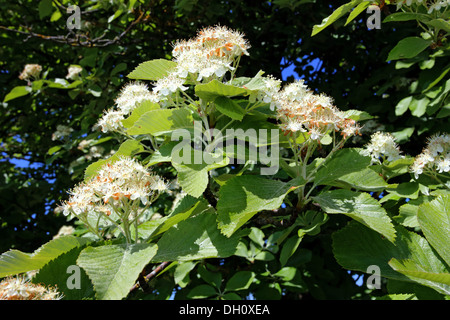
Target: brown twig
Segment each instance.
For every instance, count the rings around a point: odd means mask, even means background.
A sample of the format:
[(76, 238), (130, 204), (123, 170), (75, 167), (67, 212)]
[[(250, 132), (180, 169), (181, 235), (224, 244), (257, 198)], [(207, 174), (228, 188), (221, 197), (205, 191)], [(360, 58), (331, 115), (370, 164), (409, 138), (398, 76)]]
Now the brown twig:
[(148, 291), (149, 287), (148, 286), (148, 282), (157, 275), (165, 269), (170, 263), (171, 262), (163, 262), (158, 266), (154, 269), (154, 270), (144, 277), (143, 277), (141, 273), (140, 278), (137, 283), (130, 289), (130, 293), (131, 292), (140, 287), (143, 288), (144, 291)]
[(77, 34), (71, 31), (68, 35), (62, 36), (64, 35), (51, 36), (53, 35), (45, 35), (38, 33), (32, 31), (30, 27), (21, 26), (27, 30), (27, 31), (15, 29), (0, 25), (0, 29), (10, 32), (26, 35), (29, 36), (25, 39), (27, 40), (33, 37), (51, 41), (59, 43), (63, 43), (68, 44), (72, 46), (91, 47), (104, 47), (115, 44), (119, 43), (136, 25), (144, 21), (148, 18), (145, 14), (149, 8), (148, 7), (143, 10), (139, 10), (139, 16), (135, 20), (130, 23), (127, 28), (118, 35), (112, 39), (103, 39), (107, 34), (106, 30), (101, 36), (92, 39), (86, 34)]

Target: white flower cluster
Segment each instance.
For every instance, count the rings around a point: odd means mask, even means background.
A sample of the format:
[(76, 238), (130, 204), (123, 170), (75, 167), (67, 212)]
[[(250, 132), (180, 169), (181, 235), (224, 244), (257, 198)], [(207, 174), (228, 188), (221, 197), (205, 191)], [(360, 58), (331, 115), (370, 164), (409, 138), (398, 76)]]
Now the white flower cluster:
[(450, 171), (450, 134), (444, 134), (440, 135), (436, 134), (429, 139), (425, 148), (419, 155), (415, 157), (415, 161), (411, 167), (411, 171), (414, 173), (416, 180), (425, 170), (433, 171), (437, 170), (437, 172), (441, 173)]
[(126, 215), (136, 216), (140, 204), (147, 206), (154, 200), (153, 196), (165, 189), (165, 183), (160, 177), (151, 173), (134, 159), (127, 157), (120, 157), (116, 162), (105, 164), (99, 171), (96, 176), (76, 186), (70, 193), (70, 198), (62, 206), (64, 215), (68, 215), (72, 214), (84, 221), (90, 215), (98, 216), (103, 214), (109, 216), (113, 213), (121, 215), (118, 211), (128, 207), (131, 210)]
[(66, 79), (73, 80), (77, 80), (75, 79), (79, 78), (79, 75), (83, 69), (82, 68), (82, 67), (75, 65), (71, 65), (68, 69), (68, 74), (66, 75)]
[(10, 277), (3, 279), (0, 283), (0, 300), (60, 300), (63, 296), (54, 288), (48, 287), (48, 288), (41, 285), (31, 283), (31, 282), (23, 277)]
[(320, 140), (329, 130), (340, 131), (344, 138), (354, 135), (359, 134), (360, 126), (353, 120), (345, 117), (339, 109), (334, 106), (331, 98), (323, 94), (315, 94), (305, 85), (303, 80), (298, 80), (285, 86), (272, 97), (279, 118), (281, 122), (281, 128), (285, 133), (298, 132), (307, 132), (311, 140)]
[(133, 82), (124, 86), (115, 101), (117, 108), (110, 108), (109, 110), (105, 110), (102, 118), (98, 121), (97, 125), (101, 128), (102, 132), (115, 131), (119, 131), (123, 128), (122, 121), (128, 115), (141, 103), (144, 101), (149, 101), (157, 103), (160, 99), (158, 95), (150, 91), (145, 83)]
[(172, 53), (177, 66), (172, 75), (179, 78), (186, 79), (189, 75), (193, 75), (198, 82), (204, 79), (210, 79), (211, 75), (220, 78), (224, 76), (226, 72), (234, 70), (234, 63), (241, 55), (249, 55), (247, 50), (250, 46), (241, 33), (229, 29), (223, 26), (217, 26), (202, 29), (198, 33), (197, 37), (186, 41), (177, 41), (174, 45)]
[(433, 11), (437, 11), (441, 10), (441, 8), (445, 7), (450, 6), (450, 0), (436, 0), (432, 1), (416, 0), (398, 0), (397, 3), (397, 10), (398, 10), (404, 5), (410, 6), (414, 4), (417, 5), (421, 5), (425, 6), (428, 10), (428, 14), (432, 13)]
[(371, 140), (366, 146), (365, 150), (366, 154), (371, 156), (373, 162), (380, 163), (380, 158), (384, 159), (382, 160), (393, 161), (402, 158), (400, 149), (399, 148), (395, 141), (395, 139), (390, 133), (378, 131), (371, 135)]
[(22, 72), (19, 76), (19, 79), (22, 80), (29, 80), (32, 78), (36, 79), (37, 78), (38, 78), (40, 73), (42, 70), (42, 66), (38, 64), (26, 64)]
[(67, 126), (63, 125), (57, 125), (56, 130), (52, 135), (52, 140), (54, 141), (59, 139), (65, 137), (69, 136), (73, 130), (73, 129)]

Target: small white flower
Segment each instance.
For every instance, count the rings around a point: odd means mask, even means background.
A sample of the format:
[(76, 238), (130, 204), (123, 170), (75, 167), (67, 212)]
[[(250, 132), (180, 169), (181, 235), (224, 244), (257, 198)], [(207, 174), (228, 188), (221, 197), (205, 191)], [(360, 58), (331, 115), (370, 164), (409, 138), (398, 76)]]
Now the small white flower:
[(184, 91), (188, 89), (188, 88), (183, 85), (185, 81), (185, 79), (180, 78), (174, 73), (170, 73), (170, 74), (154, 83), (153, 91), (164, 96), (168, 96), (177, 91), (178, 89)]
[(112, 131), (119, 131), (123, 128), (122, 121), (123, 119), (124, 121), (124, 114), (122, 111), (118, 111), (113, 109), (108, 109), (110, 110), (105, 111), (102, 117), (98, 122), (97, 125), (101, 128), (102, 132), (107, 133), (105, 132)]
[(154, 93), (149, 90), (146, 84), (141, 83), (137, 82), (133, 82), (128, 84), (123, 88), (118, 96), (115, 101), (118, 108), (122, 113), (126, 115), (133, 111), (137, 104), (141, 103), (146, 100), (157, 103), (159, 101), (159, 97)]
[(26, 64), (22, 72), (19, 76), (19, 79), (24, 80), (29, 80), (32, 78), (37, 78), (42, 70), (42, 66), (38, 64)]
[(395, 141), (394, 137), (389, 133), (381, 132), (379, 131), (372, 134), (371, 139), (368, 145), (366, 145), (366, 149), (371, 156), (373, 162), (379, 162), (379, 157), (386, 157), (386, 160), (393, 161), (401, 158), (400, 150)]
[(66, 75), (66, 79), (74, 80), (78, 78), (82, 70), (83, 70), (82, 67), (75, 65), (68, 67), (68, 74)]
[(52, 140), (57, 140), (61, 138), (69, 136), (73, 130), (73, 129), (67, 126), (61, 125), (57, 125), (56, 131), (52, 134)]

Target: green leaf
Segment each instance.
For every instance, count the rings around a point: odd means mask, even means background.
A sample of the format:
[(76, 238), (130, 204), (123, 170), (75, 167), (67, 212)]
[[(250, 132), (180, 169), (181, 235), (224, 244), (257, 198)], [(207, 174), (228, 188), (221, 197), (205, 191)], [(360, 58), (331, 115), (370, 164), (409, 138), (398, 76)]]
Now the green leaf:
[(418, 278), (413, 279), (393, 269), (389, 263), (393, 258), (397, 260), (412, 260), (416, 266), (425, 272), (441, 274), (450, 272), (449, 271), (426, 240), (414, 232), (411, 232), (400, 226), (395, 227), (397, 236), (394, 244), (380, 236), (380, 234), (358, 223), (350, 222), (347, 226), (333, 234), (333, 252), (338, 263), (346, 269), (367, 272), (368, 267), (374, 265), (379, 267), (381, 272), (381, 276), (391, 279), (412, 282), (418, 282), (423, 285), (431, 287), (440, 292), (443, 290), (449, 292), (449, 287), (443, 284), (422, 280)]
[(447, 263), (450, 267), (450, 196), (438, 196), (435, 200), (420, 205), (417, 216), (422, 231), (427, 239), (433, 247)]
[(432, 41), (423, 39), (418, 37), (408, 37), (399, 41), (397, 45), (389, 52), (388, 56), (387, 61), (402, 59), (406, 59), (415, 57), (417, 55), (428, 47), (429, 47)]
[(3, 101), (4, 102), (5, 102), (21, 97), (26, 95), (30, 93), (31, 91), (31, 87), (27, 86), (16, 86), (6, 95)]
[(164, 59), (155, 59), (139, 64), (127, 77), (131, 79), (149, 80), (153, 80), (155, 81), (165, 77), (176, 67), (176, 62)]
[(126, 118), (126, 119), (122, 120), (122, 123), (125, 128), (130, 128), (140, 119), (142, 115), (149, 111), (155, 110), (160, 108), (159, 104), (151, 102), (152, 101), (144, 101), (132, 111), (131, 115)]
[(430, 21), (424, 22), (428, 25), (433, 27), (437, 29), (436, 32), (436, 33), (440, 30), (444, 30), (445, 32), (450, 33), (450, 22), (441, 18), (437, 18), (439, 19), (434, 19)]
[(285, 243), (282, 248), (280, 255), (280, 260), (281, 266), (283, 266), (287, 263), (288, 259), (292, 256), (297, 249), (303, 237), (299, 237), (296, 235), (287, 239)]
[(22, 252), (18, 250), (10, 250), (4, 253), (0, 257), (0, 278), (7, 276), (40, 269), (49, 262), (65, 252), (67, 252), (76, 247), (80, 247), (89, 241), (85, 238), (80, 238), (72, 236), (64, 236), (52, 240), (43, 245), (31, 254)]
[(226, 285), (225, 290), (226, 291), (232, 291), (245, 290), (249, 288), (255, 278), (255, 273), (250, 271), (238, 271), (229, 279)]
[(174, 280), (176, 284), (183, 288), (187, 285), (189, 277), (189, 274), (194, 268), (198, 263), (198, 261), (186, 261), (178, 264), (174, 272)]
[(398, 12), (388, 15), (383, 21), (383, 23), (392, 22), (405, 21), (416, 20), (424, 22), (428, 21), (431, 19), (430, 15), (418, 13), (410, 12)]
[(366, 10), (367, 7), (369, 7), (372, 1), (365, 1), (361, 3), (358, 6), (352, 10), (345, 24), (345, 26), (352, 21), (365, 10)]
[(52, 3), (54, 1), (50, 0), (41, 0), (38, 5), (39, 17), (41, 20), (52, 13), (53, 8)]
[(398, 260), (394, 258), (388, 263), (392, 268), (398, 272), (403, 274), (409, 278), (418, 282), (422, 284), (426, 284), (430, 287), (434, 288), (441, 293), (448, 295), (450, 292), (450, 273), (439, 273), (426, 271), (422, 269), (423, 268), (411, 259)]
[(410, 105), (413, 98), (412, 96), (408, 96), (408, 97), (401, 99), (398, 103), (395, 108), (395, 114), (396, 116), (400, 116), (402, 115), (408, 110), (409, 106)]
[(139, 235), (144, 238), (154, 237), (165, 232), (173, 226), (177, 224), (181, 221), (185, 220), (191, 216), (198, 214), (208, 209), (208, 205), (205, 200), (199, 201), (199, 200), (188, 195), (186, 195), (180, 202), (180, 203), (174, 211), (167, 216), (161, 218), (156, 220), (152, 220), (145, 222), (139, 226)]
[(314, 181), (315, 185), (327, 184), (348, 174), (362, 170), (369, 166), (371, 161), (369, 157), (362, 154), (361, 150), (354, 148), (347, 148), (339, 150), (328, 159), (325, 163), (317, 172)]
[(218, 294), (215, 288), (211, 286), (206, 284), (202, 284), (195, 287), (187, 294), (187, 297), (191, 299), (202, 299), (217, 295)]
[(358, 190), (373, 191), (380, 191), (385, 189), (389, 184), (376, 172), (370, 168), (366, 168), (359, 171), (350, 173), (342, 176), (329, 184), (330, 185), (338, 186), (344, 188), (353, 188)]
[(209, 210), (180, 222), (166, 231), (158, 242), (158, 251), (153, 260), (154, 262), (173, 261), (188, 261), (193, 260), (219, 257), (224, 258), (233, 255), (236, 250), (239, 239), (239, 237), (235, 236), (228, 238), (222, 235), (217, 228), (215, 212), (211, 208)]
[(241, 121), (243, 118), (245, 114), (245, 112), (240, 105), (233, 100), (227, 97), (223, 96), (218, 96), (214, 101), (216, 109), (218, 110), (232, 119)]
[(403, 183), (397, 184), (395, 188), (387, 188), (387, 191), (391, 194), (393, 194), (403, 198), (416, 199), (418, 198), (420, 187), (419, 183), (415, 182), (407, 182)]
[(131, 156), (144, 150), (144, 148), (141, 143), (135, 140), (127, 140), (122, 143), (118, 150), (110, 158), (100, 160), (88, 166), (85, 171), (85, 180), (89, 179), (97, 174), (97, 173), (101, 168), (103, 166), (107, 163), (111, 163), (118, 160), (120, 156)]
[(391, 221), (384, 208), (382, 208), (378, 201), (366, 193), (353, 192), (349, 190), (337, 189), (339, 190), (326, 191), (313, 198), (327, 214), (344, 214), (385, 236), (389, 241), (394, 242), (395, 238), (395, 230)]
[[(209, 171), (218, 168), (228, 165), (229, 161), (228, 157), (219, 156), (213, 163), (209, 164), (203, 162), (196, 165), (194, 160), (190, 161), (191, 164), (179, 163), (172, 160), (172, 164), (178, 173), (178, 182), (184, 191), (188, 194), (196, 198), (202, 195), (208, 185), (209, 181)], [(206, 153), (201, 150), (195, 150), (189, 147), (193, 159), (195, 159), (197, 154), (204, 160)]]
[(372, 119), (375, 117), (371, 115), (368, 113), (369, 112), (352, 109), (351, 110), (347, 110), (342, 112), (342, 113), (345, 118), (349, 118), (356, 121), (362, 121)]
[(362, 2), (362, 0), (354, 0), (343, 5), (338, 8), (329, 16), (323, 19), (320, 25), (315, 25), (313, 26), (313, 30), (311, 36), (313, 36), (317, 34), (329, 26), (337, 20), (343, 16), (348, 13), (356, 6)]
[[(92, 283), (84, 270), (76, 265), (76, 261), (80, 253), (86, 246), (79, 246), (59, 256), (51, 261), (39, 270), (39, 272), (32, 278), (32, 282), (38, 284), (44, 284), (47, 286), (57, 287), (59, 292), (63, 294), (63, 299), (68, 300), (79, 300), (93, 298), (95, 294)], [(69, 285), (79, 285), (79, 287), (72, 287)]]
[(219, 200), (217, 205), (219, 229), (227, 236), (230, 236), (253, 216), (260, 211), (265, 210), (273, 210), (280, 207), (286, 195), (293, 189), (297, 187), (294, 182), (290, 183), (285, 183), (280, 181), (267, 179), (257, 176), (244, 175), (238, 176), (228, 180), (220, 189), (219, 194)]
[(193, 127), (193, 119), (190, 110), (186, 108), (181, 108), (177, 109), (158, 109), (149, 111), (143, 114), (126, 132), (130, 135), (150, 134), (154, 136), (160, 136), (158, 135), (168, 134), (177, 129), (185, 129)]
[(195, 86), (195, 94), (203, 100), (208, 101), (214, 101), (217, 97), (221, 96), (226, 97), (231, 97), (249, 94), (247, 89), (223, 83), (215, 79), (208, 83), (200, 84)]
[(116, 65), (112, 71), (111, 70), (110, 76), (114, 76), (114, 75), (127, 69), (127, 64), (125, 63), (120, 63)]
[(131, 287), (133, 286), (139, 274), (154, 256), (157, 250), (157, 246), (153, 244), (139, 243), (140, 244), (122, 245), (105, 245), (97, 247), (89, 247), (83, 250), (77, 260), (77, 264), (84, 269), (93, 283), (97, 299), (104, 300), (119, 300), (127, 296)]
[(222, 274), (219, 272), (214, 272), (207, 269), (205, 265), (201, 265), (197, 270), (198, 275), (206, 282), (210, 284), (216, 288), (220, 289), (222, 280)]
[(430, 101), (431, 100), (424, 96), (420, 97), (414, 97), (409, 105), (409, 109), (411, 110), (411, 114), (416, 117), (420, 117), (424, 115), (426, 111), (428, 105)]

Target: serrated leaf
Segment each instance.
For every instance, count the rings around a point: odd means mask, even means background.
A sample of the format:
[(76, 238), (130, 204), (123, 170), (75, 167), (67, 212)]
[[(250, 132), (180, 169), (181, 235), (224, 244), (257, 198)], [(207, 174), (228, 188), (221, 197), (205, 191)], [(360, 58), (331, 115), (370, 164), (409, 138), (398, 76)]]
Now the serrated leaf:
[(334, 154), (326, 162), (317, 172), (314, 181), (315, 185), (327, 184), (348, 174), (362, 170), (369, 166), (371, 161), (370, 157), (362, 154), (361, 150), (354, 148), (347, 148), (339, 150)]
[(338, 186), (344, 188), (353, 188), (358, 190), (373, 191), (379, 191), (384, 189), (390, 185), (380, 176), (380, 175), (370, 168), (366, 168), (359, 171), (350, 173), (342, 176), (329, 184), (330, 185)]
[(174, 70), (176, 66), (176, 62), (164, 59), (156, 59), (147, 61), (140, 64), (130, 73), (126, 76), (131, 79), (147, 80), (151, 80), (155, 81), (165, 77), (173, 70)]
[(97, 299), (104, 300), (119, 300), (127, 296), (131, 287), (133, 286), (139, 274), (155, 255), (158, 247), (154, 244), (140, 243), (138, 244), (124, 245), (104, 245), (96, 247), (89, 247), (83, 250), (77, 260), (77, 264), (84, 269), (93, 283)]
[[(68, 300), (80, 300), (94, 297), (94, 292), (92, 283), (83, 269), (76, 265), (76, 261), (80, 253), (84, 248), (86, 246), (80, 246), (60, 255), (42, 267), (36, 275), (32, 278), (32, 282), (38, 284), (44, 284), (47, 286), (57, 287), (59, 292), (63, 294), (63, 299)], [(71, 287), (75, 285), (79, 285), (79, 287)]]
[(395, 230), (390, 218), (385, 210), (376, 199), (372, 198), (369, 194), (365, 193), (356, 192), (348, 190), (338, 189), (339, 190), (326, 191), (313, 198), (327, 214), (344, 214), (372, 229), (386, 237), (389, 241), (394, 242), (395, 238)]
[(245, 114), (245, 112), (240, 105), (233, 100), (227, 97), (223, 96), (218, 96), (214, 101), (216, 109), (222, 113), (226, 115), (232, 119), (241, 121), (243, 118)]
[[(179, 184), (186, 193), (196, 198), (201, 196), (207, 187), (209, 182), (209, 171), (218, 168), (226, 166), (229, 162), (229, 158), (227, 157), (220, 156), (213, 161), (203, 162), (204, 158), (207, 154), (201, 150), (196, 150), (189, 148), (191, 155), (191, 161), (188, 163), (180, 163), (173, 161), (172, 162), (173, 167), (177, 170), (178, 174), (177, 176)], [(195, 163), (194, 159), (202, 159), (202, 163)]]
[(425, 236), (433, 247), (447, 263), (450, 267), (450, 196), (438, 196), (435, 200), (420, 205), (418, 210), (417, 217), (418, 221)]
[(126, 131), (130, 135), (150, 134), (154, 136), (160, 136), (158, 135), (168, 134), (177, 129), (187, 129), (193, 127), (193, 119), (190, 111), (186, 108), (181, 108), (177, 109), (161, 109), (151, 110), (143, 114), (138, 120), (133, 123), (135, 124)]
[[(350, 222), (347, 226), (333, 234), (333, 252), (338, 263), (346, 269), (367, 272), (368, 267), (374, 265), (379, 267), (381, 272), (381, 276), (386, 278), (404, 281), (413, 282), (417, 281), (393, 269), (389, 264), (392, 259), (403, 260), (412, 260), (422, 271), (437, 274), (449, 272), (447, 268), (436, 254), (434, 250), (424, 238), (413, 232), (411, 232), (400, 226), (396, 226), (396, 232), (397, 236), (394, 243), (382, 238), (378, 233), (362, 225), (355, 222)], [(431, 286), (429, 281), (425, 281), (417, 280), (421, 284), (432, 287), (436, 290), (442, 290), (443, 284), (436, 283)]]
[(133, 126), (135, 122), (139, 120), (142, 115), (149, 111), (155, 110), (160, 108), (159, 104), (151, 102), (152, 101), (143, 101), (140, 105), (133, 110), (130, 116), (123, 120), (122, 121), (123, 126), (128, 129), (129, 128)]
[(158, 242), (158, 251), (153, 260), (154, 262), (173, 261), (189, 261), (193, 260), (219, 257), (224, 258), (233, 255), (236, 250), (239, 239), (239, 237), (235, 236), (228, 238), (222, 235), (217, 228), (215, 211), (211, 208), (200, 214), (180, 222), (166, 231)]
[(244, 175), (238, 176), (228, 180), (220, 189), (219, 194), (219, 200), (217, 205), (218, 217), (218, 225), (223, 234), (230, 236), (253, 216), (260, 211), (265, 210), (273, 210), (279, 208), (283, 202), (283, 200), (287, 194), (298, 186), (297, 182), (285, 183), (280, 181), (267, 179), (257, 176)]
[(10, 250), (4, 253), (0, 257), (0, 278), (6, 276), (13, 275), (33, 270), (37, 270), (41, 268), (50, 261), (56, 258), (60, 255), (74, 248), (86, 244), (89, 240), (72, 236), (64, 236), (52, 240), (43, 245), (31, 254), (22, 252), (18, 250)]
[(400, 260), (394, 258), (389, 261), (389, 265), (398, 272), (403, 274), (409, 278), (422, 284), (431, 287), (435, 289), (440, 293), (448, 295), (450, 292), (450, 272), (442, 273), (430, 272), (425, 270), (419, 265), (410, 259), (406, 259)]
[(208, 83), (200, 84), (195, 86), (195, 94), (203, 100), (208, 101), (214, 101), (217, 97), (221, 96), (226, 97), (232, 97), (236, 96), (245, 95), (248, 93), (247, 89), (223, 83), (215, 79)]

